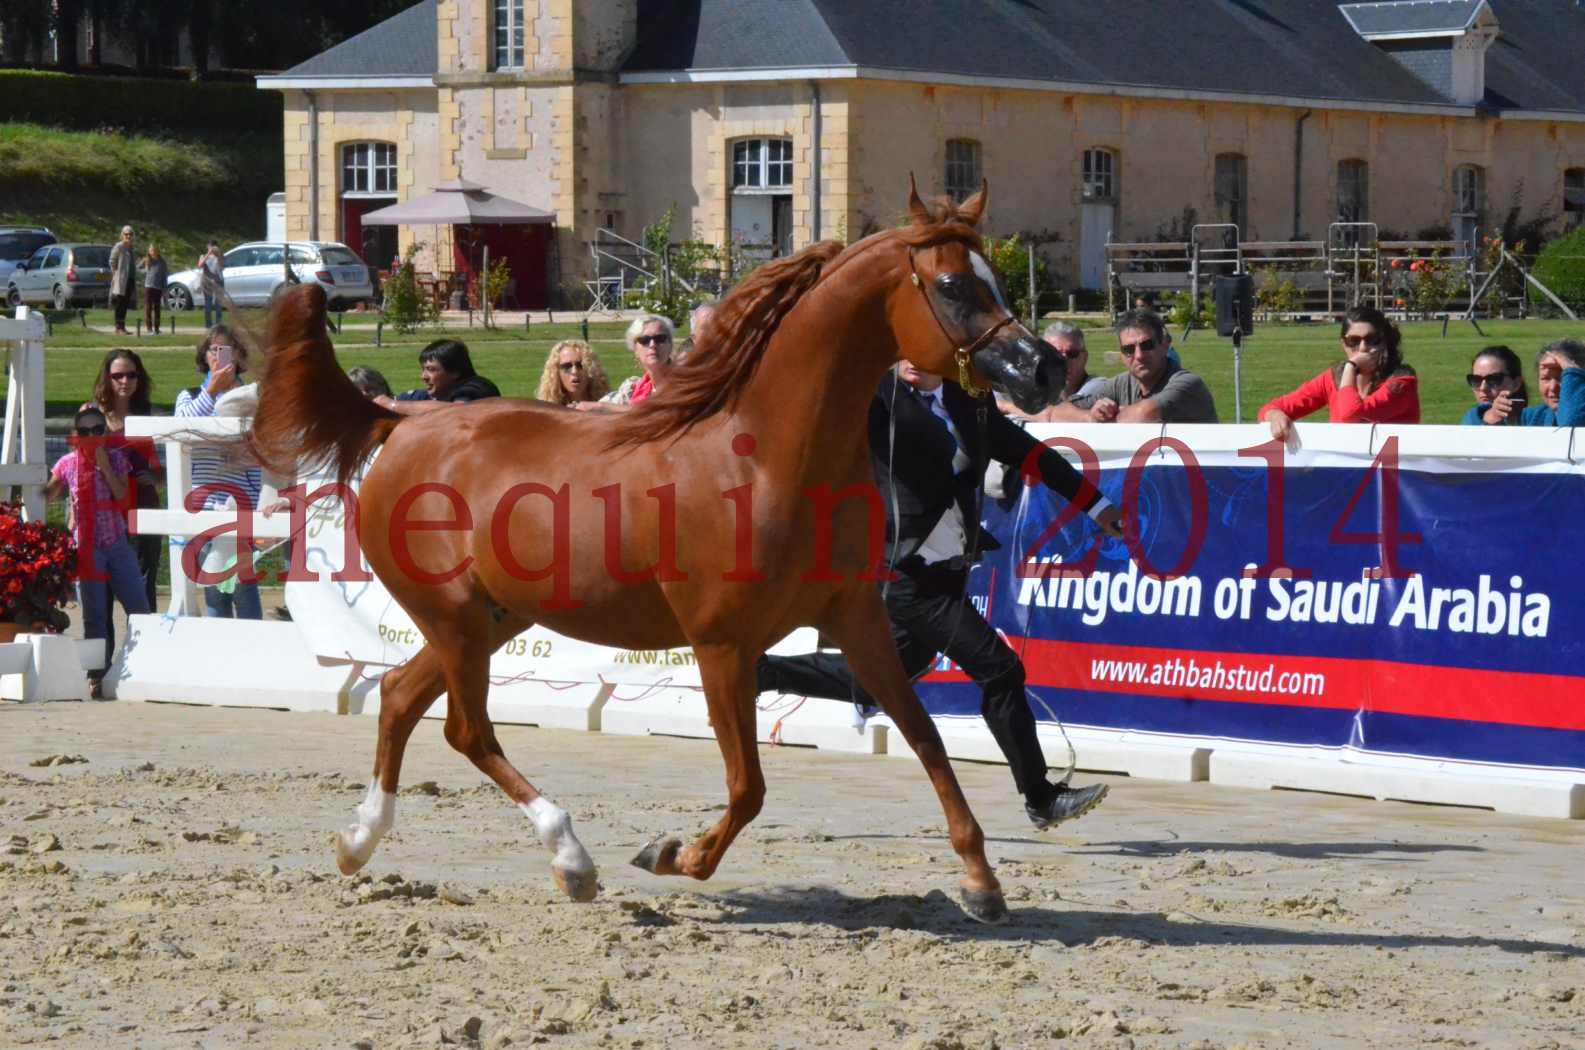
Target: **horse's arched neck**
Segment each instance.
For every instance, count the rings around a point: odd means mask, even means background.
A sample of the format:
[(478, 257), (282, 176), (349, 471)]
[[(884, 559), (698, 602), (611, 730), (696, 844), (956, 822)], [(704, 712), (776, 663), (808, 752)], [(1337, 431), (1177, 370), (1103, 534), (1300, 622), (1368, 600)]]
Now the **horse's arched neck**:
[(784, 318), (742, 396), (736, 414), (764, 450), (805, 460), (818, 469), (822, 448), (850, 451), (865, 442), (868, 405), (883, 374), (898, 358), (897, 340), (888, 321), (889, 301), (908, 268), (904, 246), (896, 243), (872, 246), (860, 258), (840, 257), (829, 271)]

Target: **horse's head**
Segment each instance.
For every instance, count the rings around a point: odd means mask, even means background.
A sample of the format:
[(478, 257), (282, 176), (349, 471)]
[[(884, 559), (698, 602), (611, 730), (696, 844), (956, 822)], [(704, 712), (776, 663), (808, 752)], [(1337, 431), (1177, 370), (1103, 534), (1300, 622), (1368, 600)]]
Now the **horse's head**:
[(909, 280), (918, 290), (904, 289), (897, 301), (901, 308), (894, 313), (902, 355), (920, 368), (959, 382), (965, 366), (971, 382), (994, 386), (1025, 411), (1034, 412), (1046, 407), (1062, 382), (1063, 370), (1051, 348), (1028, 331), (1014, 316), (973, 231), (983, 213), (988, 193), (987, 185), (941, 220), (921, 201), (911, 180), (909, 205), (914, 227), (901, 235), (908, 247)]

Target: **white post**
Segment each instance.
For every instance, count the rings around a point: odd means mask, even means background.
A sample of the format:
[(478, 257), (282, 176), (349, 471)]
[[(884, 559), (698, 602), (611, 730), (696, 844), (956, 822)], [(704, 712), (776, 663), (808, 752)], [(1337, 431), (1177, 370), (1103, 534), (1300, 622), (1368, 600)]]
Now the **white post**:
[(45, 318), (20, 305), (14, 320), (0, 317), (0, 343), (9, 343), (8, 393), (3, 433), (0, 437), (0, 489), (15, 485), (22, 487), (24, 520), (43, 520), (45, 516), (44, 487), (48, 479), (44, 437), (45, 379), (43, 344), (46, 334)]

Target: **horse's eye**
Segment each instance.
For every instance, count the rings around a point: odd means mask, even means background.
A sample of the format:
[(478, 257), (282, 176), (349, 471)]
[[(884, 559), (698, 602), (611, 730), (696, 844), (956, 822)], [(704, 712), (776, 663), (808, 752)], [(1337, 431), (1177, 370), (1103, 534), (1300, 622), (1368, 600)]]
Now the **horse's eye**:
[(937, 277), (935, 283), (939, 291), (948, 298), (961, 299), (967, 295), (967, 284), (962, 274), (954, 273), (946, 273)]

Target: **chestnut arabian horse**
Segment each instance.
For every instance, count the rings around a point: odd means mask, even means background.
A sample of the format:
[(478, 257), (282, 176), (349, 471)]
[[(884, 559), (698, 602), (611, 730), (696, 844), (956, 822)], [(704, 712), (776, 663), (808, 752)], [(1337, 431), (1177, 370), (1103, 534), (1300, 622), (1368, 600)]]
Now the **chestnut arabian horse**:
[(881, 377), (901, 357), (974, 388), (994, 386), (1031, 411), (1043, 405), (1061, 374), (1049, 351), (1010, 315), (974, 232), (988, 194), (985, 186), (968, 202), (928, 207), (910, 192), (911, 225), (870, 236), (849, 248), (827, 241), (754, 270), (721, 302), (706, 336), (655, 395), (626, 412), (575, 412), (544, 403), (499, 399), (404, 418), (365, 400), (338, 366), (325, 329), (325, 298), (315, 285), (293, 289), (280, 300), (270, 321), (269, 350), (251, 441), (261, 460), (279, 469), (306, 463), (332, 464), (343, 485), (378, 446), (358, 493), (358, 535), (371, 568), (418, 626), (427, 643), (409, 662), (383, 675), (373, 780), (354, 822), (333, 839), (341, 872), (358, 872), (392, 824), (403, 749), (420, 717), (443, 690), (449, 696), (444, 736), (523, 809), (550, 853), (553, 877), (568, 897), (588, 901), (598, 892), (593, 861), (573, 832), (569, 816), (523, 777), (503, 753), (485, 709), (490, 655), (533, 623), (597, 644), (634, 650), (692, 646), (726, 772), (727, 806), (721, 820), (686, 847), (671, 837), (651, 841), (632, 862), (656, 874), (710, 878), (736, 836), (761, 810), (765, 788), (756, 745), (755, 662), (767, 647), (798, 626), (815, 626), (842, 647), (859, 681), (891, 717), (928, 772), (965, 871), (963, 897), (969, 915), (988, 923), (1006, 917), (1005, 900), (940, 738), (900, 664), (877, 583), (886, 572), (883, 511), (871, 474), (866, 425), (868, 407)]

